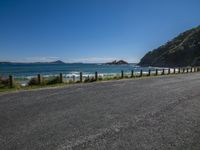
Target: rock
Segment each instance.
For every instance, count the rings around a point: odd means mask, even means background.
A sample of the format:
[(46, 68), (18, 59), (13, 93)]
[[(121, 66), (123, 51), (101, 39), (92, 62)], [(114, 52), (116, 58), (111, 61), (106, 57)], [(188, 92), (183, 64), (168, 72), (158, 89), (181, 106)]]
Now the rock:
[(114, 60), (113, 62), (109, 62), (105, 64), (114, 65), (118, 65), (127, 64), (129, 63), (123, 60), (118, 60), (120, 61)]

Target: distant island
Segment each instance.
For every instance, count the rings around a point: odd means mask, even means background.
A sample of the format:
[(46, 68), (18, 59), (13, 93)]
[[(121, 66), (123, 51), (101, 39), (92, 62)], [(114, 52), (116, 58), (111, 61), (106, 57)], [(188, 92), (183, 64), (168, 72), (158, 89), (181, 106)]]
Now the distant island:
[(58, 61), (48, 62), (51, 64), (64, 64), (66, 63), (60, 60), (56, 60)]
[(118, 65), (127, 64), (129, 63), (123, 60), (118, 60), (120, 61), (115, 60), (114, 61), (106, 63), (106, 64), (111, 65)]
[(175, 67), (194, 66), (199, 66), (200, 64), (200, 26), (197, 27), (189, 30), (182, 33), (178, 36), (164, 45), (154, 50), (149, 52), (143, 57), (138, 65), (142, 66), (146, 66), (165, 67)]
[(66, 63), (60, 60), (56, 60), (58, 61), (46, 62), (0, 62), (0, 64), (64, 64)]

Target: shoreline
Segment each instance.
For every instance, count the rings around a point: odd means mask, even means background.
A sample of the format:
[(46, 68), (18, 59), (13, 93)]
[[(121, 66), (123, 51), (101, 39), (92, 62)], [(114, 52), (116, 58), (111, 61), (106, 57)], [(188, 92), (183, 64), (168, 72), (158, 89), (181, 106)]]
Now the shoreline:
[[(6, 88), (4, 89), (0, 88), (0, 95), (5, 94), (3, 93), (8, 93), (24, 91), (37, 90), (53, 89), (69, 87), (74, 86), (91, 84), (95, 84), (109, 82), (113, 82), (127, 80), (133, 81), (131, 80), (137, 80), (151, 78), (160, 78), (168, 76), (175, 76), (187, 74), (194, 73), (198, 73), (198, 71), (194, 72), (175, 73), (167, 74), (163, 74), (160, 72), (159, 71), (157, 75), (154, 74), (150, 75), (149, 77), (147, 73), (143, 73), (143, 76), (139, 76), (139, 73), (133, 77), (128, 77), (120, 78), (120, 76), (117, 77), (119, 78), (112, 78), (114, 77), (103, 79), (104, 80), (100, 80), (89, 82), (68, 82), (60, 83), (49, 85), (43, 85), (25, 86), (21, 86), (17, 88)], [(153, 71), (151, 72), (153, 73)]]
[[(63, 74), (63, 79), (64, 83), (71, 82), (75, 82), (79, 81), (80, 77), (80, 73), (78, 72), (77, 72), (73, 74), (71, 73), (67, 74)], [(18, 76), (13, 76), (19, 85), (20, 84), (22, 86), (27, 86), (28, 82), (33, 78), (36, 78), (37, 76), (38, 75), (33, 76), (33, 75), (29, 76), (20, 76), (22, 77)], [(121, 73), (98, 73), (98, 77), (102, 79), (103, 80), (109, 78), (120, 77), (121, 75)], [(83, 76), (83, 80), (90, 78), (94, 78), (95, 77), (95, 73), (83, 73), (82, 78)], [(53, 78), (59, 76), (59, 74), (51, 74), (47, 75), (47, 74), (45, 75), (41, 74), (42, 78), (45, 79)], [(126, 71), (125, 73), (124, 71), (124, 76), (131, 76), (131, 72)], [(140, 71), (134, 71), (134, 76), (138, 76), (140, 73)], [(154, 74), (156, 73), (156, 69), (155, 69), (151, 71), (153, 75)], [(143, 74), (146, 75), (148, 74), (148, 71), (143, 71)], [(163, 72), (160, 70), (159, 69), (158, 74), (160, 74)], [(170, 71), (173, 71), (173, 69), (170, 69)], [(5, 78), (7, 77), (2, 77)]]

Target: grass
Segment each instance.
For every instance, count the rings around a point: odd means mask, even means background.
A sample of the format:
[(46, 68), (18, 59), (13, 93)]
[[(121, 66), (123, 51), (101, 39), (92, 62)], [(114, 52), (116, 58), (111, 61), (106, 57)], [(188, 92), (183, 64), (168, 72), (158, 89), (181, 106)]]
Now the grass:
[(16, 91), (27, 90), (38, 89), (42, 88), (55, 87), (64, 87), (70, 85), (69, 83), (56, 83), (58, 84), (43, 85), (39, 85), (25, 86), (17, 86), (16, 88), (16, 86), (12, 88), (6, 87), (0, 88), (0, 92), (9, 92)]

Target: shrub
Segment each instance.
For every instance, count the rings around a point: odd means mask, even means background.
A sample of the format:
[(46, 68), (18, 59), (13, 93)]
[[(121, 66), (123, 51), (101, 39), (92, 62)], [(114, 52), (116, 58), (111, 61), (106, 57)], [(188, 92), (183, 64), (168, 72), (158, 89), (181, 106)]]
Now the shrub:
[(90, 78), (89, 77), (85, 79), (84, 82), (86, 83), (91, 82), (95, 82), (96, 81), (94, 77)]
[(60, 83), (60, 78), (58, 77), (53, 77), (49, 78), (46, 82), (47, 85), (55, 84)]
[(103, 80), (103, 77), (98, 77), (98, 80), (101, 81)]
[(113, 79), (117, 80), (121, 78), (122, 77), (114, 76)]
[(76, 83), (74, 81), (70, 79), (68, 82), (70, 84)]
[(129, 76), (127, 75), (125, 75), (124, 78), (129, 78)]
[(29, 82), (28, 83), (29, 86), (36, 85), (40, 84), (38, 83), (38, 79), (36, 78), (31, 78)]
[(0, 77), (0, 85), (1, 87), (5, 87), (9, 86), (9, 79), (8, 78), (4, 78)]

